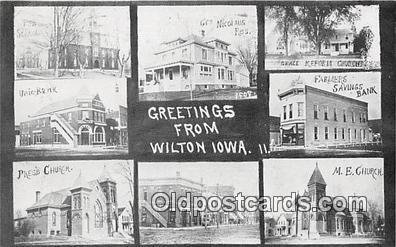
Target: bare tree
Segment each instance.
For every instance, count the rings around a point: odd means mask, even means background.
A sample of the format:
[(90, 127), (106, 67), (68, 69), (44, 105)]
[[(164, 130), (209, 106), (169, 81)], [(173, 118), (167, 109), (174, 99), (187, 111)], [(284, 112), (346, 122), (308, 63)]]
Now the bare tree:
[(383, 211), (380, 208), (377, 202), (372, 200), (368, 200), (367, 205), (367, 211), (371, 220), (371, 229), (375, 229), (375, 222), (377, 218), (382, 216), (383, 215)]
[(131, 54), (130, 50), (127, 54), (121, 54), (121, 52), (119, 49), (117, 52), (117, 59), (120, 67), (119, 68), (119, 76), (121, 79), (124, 75), (124, 72), (126, 64), (128, 61), (131, 55)]
[(68, 6), (67, 7), (55, 6), (54, 9), (53, 33), (51, 39), (51, 47), (53, 51), (54, 59), (54, 73), (57, 78), (59, 75), (59, 63), (64, 57), (68, 47), (72, 44), (76, 43), (80, 40), (81, 36), (81, 31), (82, 27), (81, 18), (83, 11), (81, 8)]
[(246, 47), (239, 46), (237, 49), (237, 58), (240, 63), (246, 68), (249, 74), (249, 85), (253, 87), (254, 81), (254, 79), (257, 68), (257, 48), (252, 46), (244, 46)]
[(134, 173), (133, 168), (134, 168), (132, 163), (129, 162), (131, 161), (126, 161), (126, 163), (122, 163), (121, 165), (121, 169), (120, 173), (124, 178), (127, 182), (129, 187), (130, 198), (129, 203), (131, 208), (132, 218), (134, 213), (133, 206), (134, 192), (133, 188), (134, 180)]

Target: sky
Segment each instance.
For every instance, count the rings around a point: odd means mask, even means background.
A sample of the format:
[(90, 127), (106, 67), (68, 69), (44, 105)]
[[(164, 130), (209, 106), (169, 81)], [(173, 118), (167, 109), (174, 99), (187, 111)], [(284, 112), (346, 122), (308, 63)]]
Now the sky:
[[(22, 121), (30, 120), (28, 116), (34, 114), (43, 107), (52, 103), (56, 102), (75, 96), (83, 94), (95, 96), (98, 93), (106, 109), (117, 110), (118, 105), (127, 106), (126, 85), (126, 79), (115, 77), (114, 78), (92, 79), (73, 79), (51, 80), (19, 80), (15, 81), (14, 91), (15, 95), (14, 112), (15, 110), (15, 123), (18, 124)], [(47, 89), (56, 88), (56, 93), (48, 93), (36, 95), (25, 96), (21, 96), (21, 92), (36, 91), (41, 88)], [(119, 86), (119, 93), (115, 89), (117, 83)]]
[[(281, 91), (290, 86), (291, 82), (295, 80), (299, 80), (303, 82), (307, 85), (331, 92), (351, 98), (366, 102), (368, 103), (368, 120), (381, 118), (381, 72), (349, 72), (347, 73), (288, 73), (270, 74), (270, 93), (269, 108), (271, 116), (281, 116), (282, 108), (278, 94), (278, 90)], [(315, 82), (315, 77), (319, 79), (319, 75), (322, 78), (330, 76), (339, 76), (346, 79), (345, 84), (363, 84), (362, 88), (366, 88), (375, 87), (375, 93), (358, 97), (357, 90), (344, 91), (340, 92), (333, 92), (334, 83)], [(336, 84), (340, 86), (340, 83)]]
[[(234, 48), (242, 44), (246, 44), (248, 40), (254, 43), (257, 39), (257, 23), (256, 10), (255, 6), (223, 6), (139, 6), (138, 9), (138, 50), (140, 73), (143, 73), (143, 68), (148, 66), (154, 62), (154, 52), (159, 50), (161, 43), (192, 34), (201, 35), (201, 30), (205, 30), (205, 36), (219, 38), (231, 44)], [(224, 20), (226, 24), (225, 27), (218, 27), (217, 22)], [(246, 31), (239, 35), (235, 34), (235, 28)], [(244, 21), (244, 24), (242, 24), (238, 21)]]
[[(354, 24), (358, 33), (364, 26), (369, 26), (373, 33), (374, 37), (373, 43), (368, 55), (370, 60), (379, 61), (380, 59), (380, 44), (379, 21), (379, 9), (378, 5), (370, 5), (368, 6), (356, 5), (356, 11), (360, 12), (361, 16), (356, 21)], [(271, 19), (266, 19), (265, 30), (267, 36), (274, 30), (275, 25), (274, 21), (269, 20)], [(351, 25), (347, 23), (340, 23), (335, 27), (342, 29), (347, 28), (351, 28)]]
[(182, 162), (180, 163), (139, 163), (139, 178), (176, 177), (176, 172), (180, 172), (180, 176), (198, 182), (199, 182), (202, 177), (204, 185), (211, 186), (218, 184), (235, 186), (235, 195), (240, 191), (243, 195), (254, 196), (258, 195), (258, 166), (257, 162), (196, 162), (192, 163)]
[[(128, 205), (128, 200), (130, 200), (129, 187), (127, 180), (123, 177), (121, 172), (123, 166), (128, 166), (133, 167), (133, 161), (116, 160), (104, 161), (99, 160), (91, 161), (87, 160), (85, 161), (49, 161), (15, 162), (13, 166), (14, 206), (14, 211), (20, 209), (25, 216), (26, 212), (25, 209), (31, 206), (35, 203), (35, 192), (40, 190), (42, 198), (47, 193), (67, 188), (72, 186), (75, 180), (81, 173), (85, 181), (90, 181), (99, 178), (105, 165), (110, 175), (117, 183), (118, 203), (119, 207)], [(180, 171), (181, 177), (187, 178), (199, 182), (202, 176), (204, 184), (209, 186), (218, 184), (235, 186), (235, 194), (240, 192), (244, 195), (254, 196), (258, 195), (258, 167), (257, 162), (198, 162), (196, 163), (139, 163), (139, 178), (176, 177), (176, 172)], [(45, 166), (53, 167), (62, 166), (66, 172), (47, 175), (43, 173)], [(36, 169), (40, 171), (40, 174), (28, 178), (23, 175), (19, 178), (19, 174), (35, 173)]]
[[(88, 182), (100, 177), (105, 166), (111, 177), (117, 182), (118, 204), (119, 207), (127, 206), (130, 199), (129, 188), (127, 181), (121, 174), (122, 166), (128, 166), (133, 167), (133, 161), (116, 160), (106, 161), (96, 160), (92, 161), (87, 160), (83, 161), (54, 161), (16, 162), (13, 164), (14, 208), (14, 212), (19, 209), (25, 216), (26, 213), (25, 209), (31, 206), (35, 203), (35, 191), (41, 191), (41, 197), (48, 193), (64, 189), (72, 186), (76, 178), (79, 176), (80, 172), (84, 180)], [(56, 167), (60, 166), (64, 168), (64, 174), (59, 173), (47, 175), (43, 173), (46, 166), (52, 167)], [(40, 171), (39, 175), (27, 177), (23, 176), (18, 179), (21, 170), (26, 174), (30, 169), (32, 174), (37, 168)], [(66, 166), (68, 170), (66, 173)]]
[[(354, 158), (345, 159), (328, 158), (324, 159), (274, 159), (264, 160), (264, 196), (283, 196), (290, 195), (291, 192), (299, 192), (301, 196), (305, 189), (308, 190), (307, 185), (317, 163), (323, 177), (327, 185), (326, 190), (326, 195), (333, 196), (354, 196), (352, 195), (366, 196), (368, 200), (372, 200), (378, 203), (379, 207), (384, 209), (384, 176), (378, 176), (375, 180), (372, 176), (366, 175), (352, 175), (346, 176), (345, 167), (351, 167), (351, 171), (355, 171), (357, 167), (361, 166), (367, 168), (381, 168), (383, 173), (383, 158)], [(341, 167), (343, 175), (333, 174), (336, 167)]]

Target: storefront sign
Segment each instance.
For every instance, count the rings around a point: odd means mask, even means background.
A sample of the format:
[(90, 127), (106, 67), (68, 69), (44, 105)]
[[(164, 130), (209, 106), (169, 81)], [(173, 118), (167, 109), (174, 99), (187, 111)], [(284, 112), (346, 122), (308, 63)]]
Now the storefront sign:
[(258, 111), (257, 100), (245, 100), (243, 101), (213, 101), (191, 102), (140, 102), (136, 110), (136, 116), (132, 119), (133, 125), (133, 143), (132, 152), (138, 160), (147, 161), (171, 161), (224, 160), (257, 160), (259, 153), (266, 154), (266, 147), (265, 143), (258, 145), (261, 134), (257, 131)]

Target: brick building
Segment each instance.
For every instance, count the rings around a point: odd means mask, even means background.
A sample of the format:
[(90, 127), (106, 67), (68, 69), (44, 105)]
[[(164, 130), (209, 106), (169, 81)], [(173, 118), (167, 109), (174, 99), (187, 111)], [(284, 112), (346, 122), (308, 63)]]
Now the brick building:
[(86, 95), (82, 94), (61, 101), (55, 102), (42, 108), (34, 114), (29, 116), (30, 120), (26, 121), (20, 123), (20, 134), (21, 146), (40, 145), (67, 145), (71, 146), (88, 145), (106, 145), (105, 131), (106, 123), (106, 117), (105, 108), (99, 95)]
[[(181, 196), (186, 196), (186, 193), (191, 193), (191, 198), (194, 196), (202, 196), (207, 199), (215, 196), (221, 199), (226, 196), (234, 196), (234, 186), (217, 184), (213, 186), (205, 186), (202, 182), (198, 182), (181, 177), (178, 171), (175, 177), (153, 178), (139, 179), (139, 183), (140, 213), (140, 221), (142, 226), (159, 227), (182, 227), (206, 225), (213, 225), (257, 223), (257, 215), (246, 213), (245, 214), (237, 211), (231, 212), (226, 212), (221, 209), (217, 212), (212, 212), (206, 211), (202, 212), (198, 211), (191, 212), (190, 210), (184, 211), (177, 209), (175, 211), (167, 209), (162, 212), (155, 211), (152, 207), (151, 201), (154, 194), (158, 192), (165, 193), (170, 196), (173, 191), (178, 199)], [(158, 199), (156, 202), (162, 206), (160, 203), (166, 201)]]
[(34, 228), (30, 234), (36, 236), (40, 235), (49, 236), (55, 235), (72, 236), (92, 236), (97, 237), (110, 236), (119, 229), (124, 229), (119, 227), (117, 218), (118, 214), (117, 191), (117, 187), (116, 182), (112, 179), (107, 171), (105, 166), (100, 177), (89, 182), (85, 181), (81, 173), (72, 184), (71, 187), (48, 193), (41, 197), (40, 191), (36, 191), (36, 201), (33, 205), (26, 209), (27, 213), (26, 219), (34, 221)]
[(359, 209), (353, 210), (346, 208), (341, 211), (337, 211), (332, 208), (328, 211), (321, 211), (318, 206), (319, 199), (327, 195), (326, 190), (327, 185), (318, 167), (317, 163), (310, 178), (307, 185), (307, 190), (304, 191), (303, 196), (310, 197), (311, 199), (311, 208), (315, 207), (317, 210), (308, 212), (295, 210), (297, 212), (280, 214), (276, 220), (272, 217), (265, 218), (265, 229), (267, 236), (291, 236), (316, 238), (320, 235), (325, 235), (325, 234), (338, 236), (355, 235), (370, 233), (373, 231), (371, 224), (371, 220), (366, 214)]
[(204, 184), (202, 182), (197, 182), (180, 177), (180, 172), (177, 172), (176, 177), (169, 177), (150, 179), (139, 179), (139, 198), (141, 198), (140, 205), (140, 221), (142, 226), (176, 227), (201, 225), (201, 218), (199, 212), (194, 216), (192, 211), (183, 212), (178, 210), (174, 211), (167, 210), (164, 212), (156, 212), (151, 206), (151, 199), (155, 193), (160, 192), (169, 195), (173, 192), (176, 193), (176, 197), (186, 195), (187, 192), (191, 193), (191, 196), (201, 196), (204, 190)]
[(327, 146), (331, 145), (365, 143), (371, 141), (372, 137), (370, 129), (368, 125), (368, 103), (336, 94), (306, 85), (302, 82), (297, 80), (292, 82), (288, 88), (279, 92), (278, 95), (282, 106), (281, 121), (280, 125), (282, 141), (282, 145), (301, 146), (309, 147), (312, 146)]
[[(58, 65), (60, 69), (79, 69), (81, 65), (85, 69), (93, 69), (116, 70), (118, 69), (118, 54), (120, 50), (117, 40), (112, 36), (94, 32), (84, 32), (80, 35), (81, 37), (77, 41), (62, 48), (59, 52), (60, 56)], [(48, 56), (48, 68), (52, 70), (55, 66), (54, 48), (50, 48)]]

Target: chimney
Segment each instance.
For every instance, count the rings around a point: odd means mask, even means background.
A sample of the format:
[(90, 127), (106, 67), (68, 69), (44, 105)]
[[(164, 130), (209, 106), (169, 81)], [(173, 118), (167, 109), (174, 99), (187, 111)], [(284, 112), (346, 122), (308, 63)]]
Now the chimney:
[(36, 202), (38, 202), (39, 201), (41, 192), (40, 191), (36, 191)]
[(201, 36), (204, 37), (205, 37), (205, 30), (201, 30)]
[(176, 177), (179, 178), (180, 178), (180, 171), (177, 171), (176, 173)]

